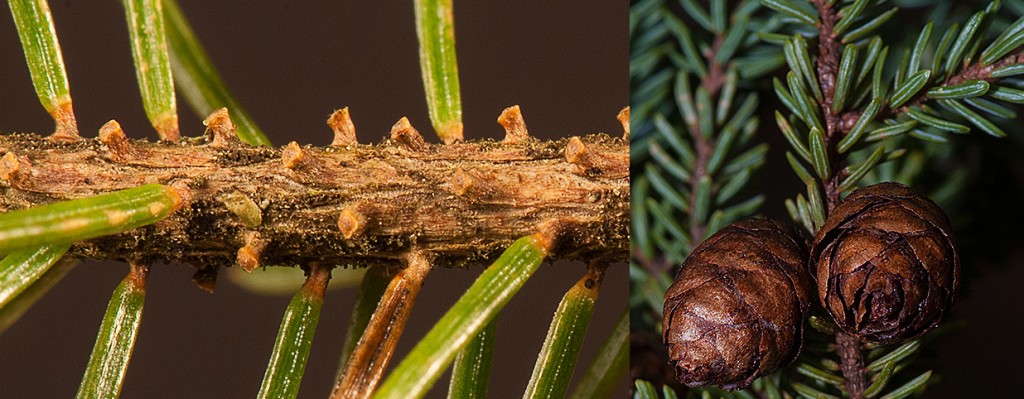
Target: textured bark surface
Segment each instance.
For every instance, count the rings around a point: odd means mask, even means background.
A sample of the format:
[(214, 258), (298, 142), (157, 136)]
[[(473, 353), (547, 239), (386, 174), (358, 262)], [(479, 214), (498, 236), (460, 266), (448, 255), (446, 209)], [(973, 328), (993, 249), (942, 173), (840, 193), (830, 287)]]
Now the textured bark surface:
[(947, 217), (937, 205), (902, 184), (889, 182), (874, 185), (855, 191), (835, 208), (815, 239), (811, 259), (816, 268), (819, 295), (825, 308), (844, 331), (863, 340), (883, 344), (893, 344), (920, 336), (937, 326), (944, 312), (952, 305), (959, 282), (959, 262)]
[(802, 345), (804, 322), (809, 313), (813, 286), (806, 265), (807, 248), (806, 239), (798, 230), (771, 220), (748, 219), (723, 228), (699, 245), (682, 265), (665, 297), (664, 339), (680, 382), (692, 387), (713, 384), (729, 389), (745, 388), (757, 378), (789, 363), (796, 358)]
[(844, 386), (851, 399), (864, 399), (864, 391), (868, 388), (866, 385), (868, 381), (864, 356), (861, 352), (861, 345), (857, 338), (842, 332), (838, 332), (835, 336), (836, 346), (836, 351), (840, 358), (840, 367), (844, 377)]
[(70, 253), (77, 257), (189, 263), (201, 268), (239, 264), (247, 269), (269, 265), (299, 265), (315, 261), (327, 265), (396, 264), (396, 259), (414, 249), (435, 255), (434, 265), (454, 267), (491, 259), (516, 239), (546, 228), (562, 233), (552, 258), (625, 260), (628, 244), (628, 144), (620, 138), (598, 135), (547, 142), (530, 139), (513, 142), (471, 142), (442, 146), (425, 143), (415, 130), (399, 122), (390, 139), (377, 145), (353, 144), (321, 148), (301, 147), (293, 142), (281, 149), (243, 145), (231, 131), (220, 131), (211, 124), (212, 134), (177, 144), (126, 140), (116, 123), (103, 127), (99, 139), (53, 140), (30, 134), (0, 135), (0, 212), (154, 183), (170, 184), (184, 194), (186, 206), (160, 223), (119, 234), (76, 243)]

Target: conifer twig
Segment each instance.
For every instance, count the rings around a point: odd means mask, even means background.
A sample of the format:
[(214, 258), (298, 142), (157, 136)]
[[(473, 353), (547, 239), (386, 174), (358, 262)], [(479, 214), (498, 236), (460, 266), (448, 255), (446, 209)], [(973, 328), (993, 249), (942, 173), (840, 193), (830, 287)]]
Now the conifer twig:
[(835, 336), (838, 354), (841, 360), (840, 367), (844, 377), (846, 391), (848, 392), (851, 399), (863, 399), (865, 390), (868, 386), (867, 381), (864, 357), (861, 348), (860, 342), (855, 338), (843, 332), (837, 332)]
[[(700, 201), (701, 190), (697, 189), (703, 180), (708, 179), (707, 167), (715, 146), (715, 140), (704, 136), (701, 132), (705, 130), (711, 131), (714, 126), (702, 126), (709, 121), (697, 119), (695, 124), (689, 126), (694, 145), (695, 159), (693, 163), (694, 169), (690, 179), (691, 192), (688, 199), (690, 211), (697, 209)], [(706, 91), (709, 99), (716, 97), (721, 89), (725, 79), (724, 65), (719, 62), (717, 55), (725, 39), (725, 32), (717, 32), (714, 37), (712, 47), (707, 50), (704, 55), (708, 63), (708, 72), (704, 77), (700, 84)], [(695, 242), (701, 241), (706, 233), (707, 227), (702, 218), (689, 217), (689, 231), (691, 238)]]
[[(464, 265), (498, 255), (502, 248), (548, 221), (564, 224), (578, 233), (571, 244), (554, 249), (553, 258), (625, 257), (628, 240), (628, 148), (621, 140), (599, 135), (551, 142), (531, 140), (518, 144), (485, 142), (409, 147), (394, 141), (377, 146), (355, 145), (344, 148), (304, 148), (294, 143), (282, 149), (246, 146), (215, 121), (209, 125), (214, 137), (209, 144), (174, 144), (128, 141), (120, 130), (106, 132), (98, 139), (57, 145), (34, 135), (1, 135), (0, 146), (6, 153), (0, 163), (0, 185), (10, 188), (0, 200), (0, 210), (8, 211), (109, 192), (153, 181), (166, 182), (189, 195), (181, 200), (182, 209), (161, 225), (77, 242), (69, 252), (69, 256), (109, 259), (142, 258), (209, 266), (240, 264), (249, 269), (262, 265), (295, 265), (315, 261), (341, 265), (359, 258), (361, 264), (389, 264), (414, 246), (437, 255), (437, 267)], [(234, 210), (223, 202), (230, 197), (236, 200)]]
[(823, 182), (826, 198), (827, 207), (826, 211), (831, 211), (839, 201), (840, 194), (839, 185), (841, 181), (839, 174), (834, 172), (840, 169), (840, 159), (836, 150), (836, 144), (842, 137), (843, 133), (840, 128), (841, 117), (837, 114), (838, 110), (833, 109), (833, 98), (835, 92), (841, 45), (838, 35), (834, 30), (838, 17), (832, 3), (824, 0), (814, 0), (820, 17), (817, 68), (817, 76), (820, 83), (823, 96), (820, 103), (825, 122), (824, 141), (826, 154), (831, 162), (829, 166), (831, 178)]
[[(833, 102), (842, 46), (838, 35), (834, 30), (838, 17), (833, 2), (822, 0), (813, 0), (818, 9), (820, 22), (818, 26), (819, 34), (817, 69), (817, 76), (820, 83), (823, 95), (820, 103), (825, 121), (824, 144), (824, 151), (829, 161), (827, 179), (823, 178), (826, 205), (825, 209), (826, 215), (838, 204), (841, 196), (840, 187), (843, 176), (836, 172), (842, 168), (845, 157), (838, 153), (837, 145), (846, 132), (841, 129), (842, 116), (833, 107)], [(836, 336), (837, 349), (841, 361), (840, 365), (848, 395), (853, 399), (863, 399), (863, 392), (867, 386), (866, 373), (864, 367), (865, 362), (859, 341), (839, 331)]]

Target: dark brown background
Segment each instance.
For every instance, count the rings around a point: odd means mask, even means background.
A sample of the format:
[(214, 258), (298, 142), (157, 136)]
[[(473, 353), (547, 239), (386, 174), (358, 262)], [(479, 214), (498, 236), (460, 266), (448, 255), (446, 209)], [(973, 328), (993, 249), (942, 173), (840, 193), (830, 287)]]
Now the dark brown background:
[[(325, 146), (332, 137), (323, 120), (336, 108), (349, 106), (362, 142), (376, 142), (385, 137), (391, 125), (404, 115), (433, 142), (420, 79), (411, 2), (299, 2), (256, 8), (237, 2), (182, 1), (181, 5), (231, 90), (277, 146), (291, 140)], [(616, 2), (587, 2), (584, 8), (565, 2), (465, 2), (456, 4), (456, 36), (467, 138), (502, 138), (503, 132), (494, 120), (505, 106), (521, 104), (531, 135), (557, 137), (597, 132), (622, 133), (614, 115), (628, 103), (627, 4)], [(190, 281), (191, 268), (181, 265), (157, 265), (150, 274), (146, 307), (138, 341), (121, 396), (127, 398), (250, 398), (257, 392), (287, 298), (251, 295), (223, 279), (214, 296), (196, 289)], [(109, 295), (128, 269), (123, 263), (85, 262), (76, 268), (14, 326), (0, 336), (0, 398), (71, 397), (76, 390)], [(123, 12), (117, 1), (51, 1), (82, 135), (91, 137), (106, 120), (117, 119), (130, 137), (156, 138), (143, 112), (134, 75)], [(491, 389), (492, 397), (521, 397), (557, 301), (585, 270), (579, 263), (545, 264), (501, 314)], [(35, 97), (6, 2), (0, 6), (0, 131), (51, 132), (53, 125)], [(328, 292), (300, 397), (325, 398), (332, 383), (355, 290)], [(398, 349), (395, 365), (478, 274), (480, 270), (437, 270), (429, 276)], [(626, 304), (628, 286), (625, 264), (610, 269), (580, 361), (585, 365)], [(200, 121), (179, 97), (182, 134), (202, 134)], [(448, 378), (443, 376), (431, 397), (444, 397)]]

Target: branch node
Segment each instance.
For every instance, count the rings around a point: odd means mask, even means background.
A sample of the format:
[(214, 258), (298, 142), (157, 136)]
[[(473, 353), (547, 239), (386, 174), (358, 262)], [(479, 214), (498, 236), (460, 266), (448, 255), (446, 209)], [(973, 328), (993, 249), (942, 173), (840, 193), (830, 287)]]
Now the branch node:
[(572, 137), (569, 141), (565, 148), (564, 154), (567, 162), (587, 168), (594, 166), (594, 160), (590, 150), (578, 137)]
[(599, 289), (602, 283), (606, 271), (610, 264), (606, 259), (593, 259), (587, 262), (587, 272), (585, 276), (586, 280), (584, 282), (585, 289), (595, 290)]
[(151, 268), (151, 264), (135, 259), (129, 259), (128, 261), (130, 269), (128, 275), (125, 279), (129, 286), (129, 289), (139, 292), (145, 292), (146, 286), (146, 280)]
[(406, 266), (404, 270), (398, 274), (404, 278), (410, 278), (421, 285), (428, 272), (432, 270), (433, 256), (423, 251), (418, 250), (414, 250), (407, 253), (402, 257)]
[(623, 176), (628, 175), (628, 161), (625, 159), (618, 159), (599, 152), (591, 146), (587, 145), (578, 137), (572, 137), (565, 147), (564, 154), (566, 161), (581, 168), (584, 175), (595, 175), (603, 173), (612, 176)]
[(327, 125), (333, 130), (334, 134), (333, 140), (331, 146), (345, 146), (357, 144), (356, 132), (354, 124), (351, 119), (348, 106), (339, 110), (335, 110), (327, 120)]
[(292, 141), (282, 149), (281, 156), (282, 164), (285, 168), (294, 170), (303, 169), (315, 169), (319, 167), (321, 162), (313, 155), (308, 151), (304, 149), (296, 142)]
[(410, 123), (406, 117), (402, 117), (398, 122), (394, 124), (391, 130), (391, 140), (395, 142), (402, 147), (412, 151), (420, 151), (426, 148), (427, 144), (422, 136)]
[(338, 228), (346, 239), (351, 239), (360, 235), (364, 232), (367, 226), (367, 217), (358, 211), (356, 205), (348, 205), (340, 213), (338, 221)]
[(518, 105), (514, 105), (503, 110), (496, 121), (504, 128), (506, 135), (502, 142), (513, 144), (522, 142), (529, 139), (529, 135), (525, 121)]
[(564, 239), (569, 226), (563, 223), (559, 220), (550, 220), (542, 223), (539, 227), (538, 232), (533, 234), (535, 238), (546, 252), (547, 255), (560, 246), (560, 242)]
[(630, 137), (630, 108), (631, 107), (627, 106), (618, 113), (617, 118), (622, 125), (624, 132), (623, 137), (622, 135), (623, 140), (628, 142)]
[(154, 128), (156, 129), (161, 140), (172, 142), (176, 142), (180, 140), (180, 133), (177, 114), (173, 112), (169, 112), (155, 120), (153, 124)]
[(457, 167), (450, 181), (455, 194), (459, 196), (464, 196), (475, 183), (475, 178), (471, 175), (464, 171), (461, 167)]
[(73, 111), (72, 102), (69, 96), (66, 101), (61, 101), (51, 113), (55, 121), (56, 126), (55, 130), (47, 139), (55, 141), (75, 141), (82, 138), (79, 134), (75, 115)]
[(198, 268), (192, 277), (192, 281), (198, 288), (211, 294), (214, 294), (218, 272), (218, 267), (204, 267), (202, 268)]
[(99, 129), (98, 139), (106, 146), (110, 158), (115, 161), (122, 162), (130, 158), (133, 152), (132, 147), (121, 127), (116, 120), (110, 120)]
[(460, 197), (469, 196), (480, 198), (487, 196), (496, 191), (496, 187), (488, 182), (494, 177), (481, 176), (481, 173), (472, 170), (468, 171), (461, 167), (457, 167), (449, 181), (453, 192)]
[[(22, 168), (22, 161), (11, 151), (7, 151), (5, 155), (0, 160), (0, 179), (6, 182), (11, 183), (17, 180), (21, 180), (19, 174)], [(28, 165), (29, 168), (32, 165)]]
[(193, 194), (187, 181), (182, 180), (177, 180), (168, 185), (170, 186), (179, 197), (175, 203), (175, 212), (184, 208), (190, 208), (193, 201)]
[(254, 231), (247, 231), (243, 233), (243, 239), (244, 245), (237, 251), (236, 260), (237, 264), (246, 271), (250, 273), (260, 265), (260, 258), (263, 251), (270, 242), (262, 238), (258, 232)]
[(202, 123), (207, 127), (207, 133), (212, 133), (212, 141), (211, 146), (220, 148), (239, 145), (242, 144), (236, 134), (236, 127), (230, 118), (227, 108), (219, 108), (211, 113)]

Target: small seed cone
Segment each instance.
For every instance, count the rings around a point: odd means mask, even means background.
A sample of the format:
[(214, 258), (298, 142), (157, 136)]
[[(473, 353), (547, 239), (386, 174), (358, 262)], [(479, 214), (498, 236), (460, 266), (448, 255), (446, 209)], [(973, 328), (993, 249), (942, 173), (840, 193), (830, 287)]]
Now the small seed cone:
[(698, 246), (682, 265), (666, 295), (663, 330), (671, 364), (675, 367), (679, 381), (689, 386), (719, 385), (726, 389), (745, 388), (758, 377), (776, 370), (795, 359), (801, 349), (804, 323), (813, 293), (811, 276), (806, 267), (807, 252), (806, 239), (798, 230), (772, 220), (748, 219), (725, 227)]
[(939, 322), (944, 312), (952, 305), (959, 282), (959, 262), (947, 217), (936, 204), (901, 184), (888, 182), (857, 190), (836, 207), (816, 236), (811, 257), (812, 267), (816, 268), (818, 291), (822, 304), (844, 331), (865, 341), (881, 344), (894, 344), (920, 336), (934, 328)]

